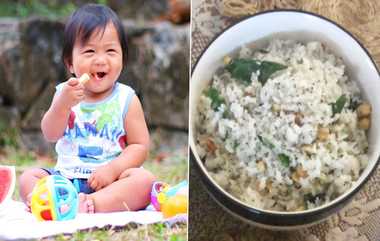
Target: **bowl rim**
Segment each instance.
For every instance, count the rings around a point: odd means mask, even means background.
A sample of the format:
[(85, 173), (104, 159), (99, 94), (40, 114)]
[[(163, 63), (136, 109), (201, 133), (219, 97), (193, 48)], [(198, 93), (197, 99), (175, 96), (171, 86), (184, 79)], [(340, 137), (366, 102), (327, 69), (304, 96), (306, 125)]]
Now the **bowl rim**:
[[(345, 203), (345, 204), (358, 192), (374, 173), (380, 162), (380, 154), (374, 164), (368, 173), (356, 187), (350, 191), (349, 190), (333, 200), (323, 205), (314, 208), (301, 211), (279, 211), (257, 208), (242, 201), (226, 191), (222, 188), (208, 175), (203, 163), (200, 163), (196, 156), (190, 139), (192, 138), (192, 131), (190, 128), (189, 133), (189, 160), (191, 161), (195, 159), (195, 162), (199, 170), (201, 171), (202, 181), (208, 185), (212, 185), (214, 190), (218, 192), (218, 196), (222, 195), (224, 197), (239, 209), (249, 210), (252, 213), (258, 213), (267, 215), (271, 217), (298, 217), (301, 215), (309, 215), (314, 216), (326, 211), (331, 210)], [(234, 27), (244, 21), (261, 15), (276, 13), (291, 13), (304, 14), (332, 24), (349, 36), (352, 40), (356, 42), (369, 58), (379, 77), (380, 77), (380, 72), (378, 66), (369, 52), (363, 44), (351, 33), (342, 26), (334, 21), (317, 13), (296, 9), (272, 9), (270, 10), (262, 11), (241, 18), (214, 36), (204, 48), (197, 58), (191, 70), (191, 76), (189, 85), (191, 93), (191, 80), (195, 70), (199, 62), (212, 44), (222, 35), (231, 28)], [(189, 127), (191, 127), (191, 116), (189, 116)], [(215, 193), (211, 195), (215, 198)]]

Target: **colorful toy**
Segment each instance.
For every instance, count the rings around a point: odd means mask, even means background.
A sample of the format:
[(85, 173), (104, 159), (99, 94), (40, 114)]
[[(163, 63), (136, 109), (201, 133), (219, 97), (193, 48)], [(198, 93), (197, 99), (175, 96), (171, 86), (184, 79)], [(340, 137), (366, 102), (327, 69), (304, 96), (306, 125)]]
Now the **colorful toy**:
[(172, 217), (178, 214), (182, 214), (187, 213), (188, 199), (188, 197), (184, 195), (174, 195), (176, 196), (169, 197), (162, 205), (161, 210), (162, 212), (164, 217), (167, 218)]
[(162, 211), (165, 217), (170, 217), (180, 213), (187, 213), (188, 195), (182, 192), (188, 190), (188, 185), (187, 181), (183, 181), (178, 184), (172, 187), (166, 183), (162, 182), (155, 182), (153, 185), (151, 195), (151, 202), (154, 207), (157, 211)]
[(78, 194), (74, 186), (71, 181), (61, 176), (55, 175), (50, 175), (39, 180), (36, 184), (34, 188), (32, 193), (31, 204), (31, 210), (35, 217), (36, 216), (39, 221), (56, 220), (60, 221), (65, 220), (69, 220), (75, 218), (78, 210)]

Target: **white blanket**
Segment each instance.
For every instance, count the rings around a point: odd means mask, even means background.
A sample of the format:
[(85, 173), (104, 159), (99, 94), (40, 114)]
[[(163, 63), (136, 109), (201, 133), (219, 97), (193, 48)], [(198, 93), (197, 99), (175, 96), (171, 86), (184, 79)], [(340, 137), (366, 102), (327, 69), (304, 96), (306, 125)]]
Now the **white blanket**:
[[(107, 225), (118, 226), (122, 226), (132, 222), (139, 224), (149, 224), (164, 221), (169, 223), (173, 223), (173, 219), (166, 220), (165, 221), (161, 212), (153, 211), (143, 211), (131, 212), (127, 211), (123, 212), (87, 214), (78, 214), (75, 219), (67, 221), (46, 221), (40, 222), (30, 213), (26, 211), (26, 206), (21, 202), (10, 200), (0, 206), (0, 240), (40, 238), (63, 233), (75, 233), (77, 230), (95, 227), (101, 228)], [(181, 220), (186, 220), (183, 216)]]

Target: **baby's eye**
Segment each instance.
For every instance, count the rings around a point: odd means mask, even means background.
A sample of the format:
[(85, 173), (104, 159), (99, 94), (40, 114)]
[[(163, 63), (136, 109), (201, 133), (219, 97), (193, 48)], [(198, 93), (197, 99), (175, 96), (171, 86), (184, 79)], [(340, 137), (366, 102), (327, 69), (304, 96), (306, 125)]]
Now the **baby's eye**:
[(83, 52), (85, 53), (92, 53), (96, 52), (92, 49), (88, 49)]
[(116, 50), (114, 49), (107, 49), (107, 52), (116, 52)]

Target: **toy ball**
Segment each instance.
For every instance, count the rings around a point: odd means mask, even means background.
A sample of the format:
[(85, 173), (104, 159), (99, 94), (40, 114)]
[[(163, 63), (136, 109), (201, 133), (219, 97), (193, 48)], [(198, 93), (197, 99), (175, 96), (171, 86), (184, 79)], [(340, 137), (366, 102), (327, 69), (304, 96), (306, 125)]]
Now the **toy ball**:
[(55, 220), (60, 221), (65, 220), (69, 220), (75, 218), (78, 210), (78, 204), (79, 200), (77, 191), (71, 181), (61, 176), (55, 175), (51, 175), (43, 178), (38, 181), (35, 186), (32, 193), (31, 202), (31, 210), (34, 216), (40, 221)]
[(165, 218), (173, 217), (174, 216), (178, 214), (188, 213), (187, 212), (188, 200), (187, 196), (183, 195), (177, 195), (175, 196), (169, 197), (167, 201), (163, 203), (162, 208), (162, 212)]

